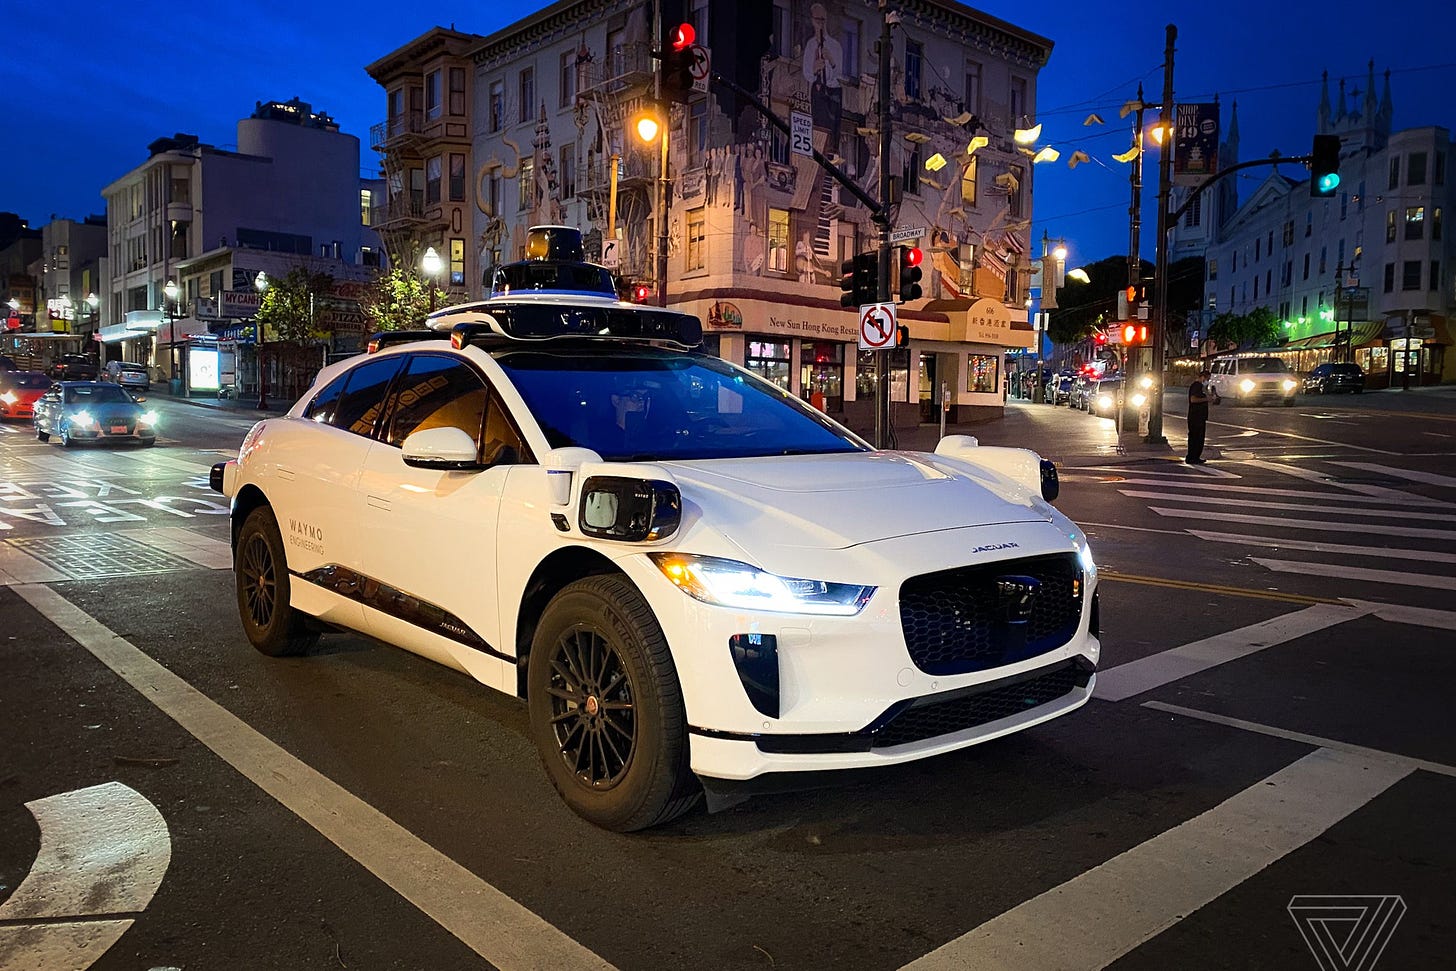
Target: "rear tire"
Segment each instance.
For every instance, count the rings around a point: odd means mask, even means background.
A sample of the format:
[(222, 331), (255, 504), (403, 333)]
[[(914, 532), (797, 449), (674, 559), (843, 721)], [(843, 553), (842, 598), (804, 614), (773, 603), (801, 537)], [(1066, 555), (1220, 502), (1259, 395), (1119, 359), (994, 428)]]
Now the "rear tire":
[(631, 583), (617, 574), (584, 578), (565, 587), (545, 608), (533, 638), (527, 672), (528, 709), (532, 735), (548, 776), (567, 805), (586, 820), (612, 831), (627, 832), (659, 825), (687, 811), (702, 792), (689, 770), (687, 725), (681, 689), (668, 645), (649, 606)]
[(42, 442), (48, 442), (50, 437), (49, 433), (42, 431), (37, 423), (36, 430), (36, 439)]
[(290, 606), (290, 578), (287, 568), (284, 546), (274, 513), (269, 506), (262, 506), (250, 512), (239, 533), (234, 560), (237, 600), (240, 619), (250, 643), (262, 654), (273, 657), (298, 656), (317, 643), (320, 634), (307, 629), (305, 615)]

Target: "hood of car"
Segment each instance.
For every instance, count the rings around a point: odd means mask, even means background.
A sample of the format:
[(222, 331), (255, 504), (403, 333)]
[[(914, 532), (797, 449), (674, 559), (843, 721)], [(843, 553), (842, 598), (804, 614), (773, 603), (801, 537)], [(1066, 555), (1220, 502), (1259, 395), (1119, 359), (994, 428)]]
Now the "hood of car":
[(858, 453), (714, 460), (689, 463), (663, 463), (679, 484), (686, 504), (697, 504), (707, 522), (739, 545), (752, 548), (764, 545), (831, 550), (897, 537), (972, 526), (1051, 521), (1050, 507), (1016, 483), (998, 475), (924, 453), (896, 452)]

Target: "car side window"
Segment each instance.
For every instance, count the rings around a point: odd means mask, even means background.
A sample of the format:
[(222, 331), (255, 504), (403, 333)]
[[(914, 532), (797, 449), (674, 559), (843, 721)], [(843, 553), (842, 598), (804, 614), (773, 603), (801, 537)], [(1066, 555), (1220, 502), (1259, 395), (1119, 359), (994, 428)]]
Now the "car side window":
[(351, 374), (346, 372), (338, 377), (318, 392), (303, 412), (303, 417), (312, 420), (322, 423), (330, 423), (334, 414), (337, 403)]
[(486, 384), (476, 371), (463, 361), (443, 355), (413, 354), (403, 376), (393, 392), (389, 428), (384, 440), (398, 448), (411, 433), (438, 427), (455, 427), (464, 431), (480, 445), (488, 394)]
[(404, 355), (390, 355), (358, 366), (349, 371), (347, 384), (335, 407), (330, 423), (336, 427), (367, 437), (371, 435), (383, 410), (386, 396), (391, 382), (400, 369)]

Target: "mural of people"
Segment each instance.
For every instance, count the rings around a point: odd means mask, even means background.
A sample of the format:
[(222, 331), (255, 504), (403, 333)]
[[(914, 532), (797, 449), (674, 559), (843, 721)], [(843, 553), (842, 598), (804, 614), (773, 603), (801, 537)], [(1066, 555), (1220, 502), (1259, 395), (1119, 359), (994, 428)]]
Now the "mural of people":
[(822, 3), (815, 2), (810, 9), (812, 32), (803, 49), (802, 71), (805, 79), (810, 85), (810, 98), (813, 124), (829, 133), (826, 144), (828, 154), (838, 154), (843, 101), (841, 82), (844, 58), (842, 44), (828, 32), (826, 10)]

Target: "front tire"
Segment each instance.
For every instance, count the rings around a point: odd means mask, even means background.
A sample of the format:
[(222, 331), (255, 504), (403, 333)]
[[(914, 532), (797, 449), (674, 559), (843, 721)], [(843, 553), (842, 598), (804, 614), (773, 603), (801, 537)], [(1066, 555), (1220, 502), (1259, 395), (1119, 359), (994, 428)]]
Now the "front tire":
[(701, 793), (689, 771), (687, 726), (682, 694), (668, 645), (652, 611), (635, 587), (620, 575), (586, 577), (567, 586), (546, 606), (533, 638), (526, 676), (531, 731), (547, 774), (567, 805), (586, 820), (607, 829), (625, 833), (661, 824), (688, 810)]
[(304, 653), (318, 641), (319, 634), (306, 629), (304, 616), (290, 605), (290, 582), (283, 543), (274, 513), (269, 506), (261, 506), (249, 514), (238, 535), (234, 566), (238, 609), (243, 628), (251, 644), (262, 654), (273, 657), (295, 656)]
[(64, 425), (60, 428), (59, 437), (60, 444), (65, 448), (72, 448), (74, 441)]
[(50, 434), (41, 430), (38, 422), (36, 428), (36, 437), (39, 442), (49, 442)]

